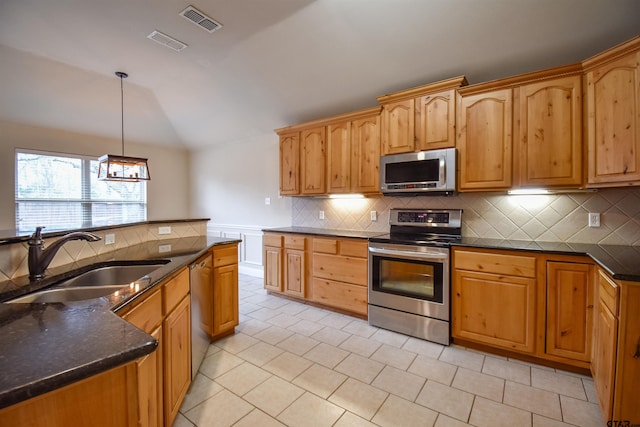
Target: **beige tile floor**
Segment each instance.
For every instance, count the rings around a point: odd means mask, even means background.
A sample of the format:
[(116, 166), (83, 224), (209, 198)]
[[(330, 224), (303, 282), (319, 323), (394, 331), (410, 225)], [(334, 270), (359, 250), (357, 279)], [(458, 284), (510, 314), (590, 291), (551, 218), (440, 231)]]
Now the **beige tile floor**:
[(591, 378), (465, 349), (455, 345), (447, 347), (373, 327), (365, 321), (267, 294), (262, 288), (262, 279), (240, 275), (240, 323), (235, 334), (212, 344), (175, 422), (174, 427), (233, 426), (436, 426), (521, 427), (602, 426), (601, 415)]

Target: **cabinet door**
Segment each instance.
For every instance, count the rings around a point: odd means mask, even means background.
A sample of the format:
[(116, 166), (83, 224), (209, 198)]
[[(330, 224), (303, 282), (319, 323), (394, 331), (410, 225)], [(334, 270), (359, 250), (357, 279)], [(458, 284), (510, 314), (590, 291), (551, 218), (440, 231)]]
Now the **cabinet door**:
[(137, 362), (138, 415), (140, 427), (159, 427), (163, 426), (163, 384), (162, 333), (162, 327), (160, 326), (149, 335), (158, 340), (158, 348), (154, 352), (149, 354)]
[(520, 186), (582, 186), (582, 87), (581, 76), (571, 76), (542, 82), (525, 85), (518, 88), (520, 117), (517, 147), (519, 162), (518, 174)]
[(191, 381), (191, 358), (190, 297), (186, 296), (165, 319), (163, 324), (164, 366), (164, 407), (165, 425), (171, 426), (177, 414)]
[(323, 194), (326, 192), (325, 177), (326, 154), (325, 147), (325, 126), (314, 128), (301, 131), (300, 137), (301, 141), (300, 146), (301, 150), (300, 154), (301, 189), (300, 193), (308, 195), (315, 194)]
[(546, 340), (546, 353), (553, 355), (587, 362), (591, 360), (591, 346), (593, 306), (593, 296), (592, 265), (586, 264), (559, 262), (547, 262)]
[(285, 248), (285, 270), (284, 293), (303, 298), (305, 297), (306, 268), (305, 255), (305, 251)]
[(383, 105), (382, 114), (382, 155), (410, 152), (414, 152), (415, 142), (415, 108), (414, 99), (393, 102)]
[(350, 122), (344, 122), (327, 126), (328, 161), (327, 162), (328, 187), (327, 189), (328, 193), (349, 193), (351, 190), (351, 126)]
[(379, 178), (380, 178), (379, 168), (380, 160), (380, 115), (374, 116), (353, 121), (351, 125), (351, 191), (355, 193), (376, 193), (380, 192)]
[(233, 330), (237, 326), (239, 321), (238, 306), (238, 264), (234, 264), (214, 268), (213, 287), (213, 311), (214, 323), (213, 334), (215, 335)]
[(640, 184), (640, 52), (634, 52), (619, 59), (607, 63), (587, 73), (587, 113), (588, 169), (588, 183), (595, 187), (627, 185), (631, 183)]
[(416, 116), (416, 151), (446, 148), (451, 148), (455, 147), (455, 92), (451, 90), (419, 97), (415, 100)]
[(300, 156), (299, 133), (292, 133), (290, 134), (284, 134), (280, 136), (279, 148), (280, 158), (280, 194), (287, 195), (294, 195), (300, 193), (299, 186)]
[(454, 338), (468, 339), (480, 343), (526, 353), (535, 353), (535, 293), (536, 283), (535, 279), (483, 273), (455, 269), (452, 287), (453, 292), (452, 321)]
[(597, 307), (596, 319), (594, 323), (594, 336), (592, 368), (594, 383), (605, 421), (612, 418), (613, 403), (616, 353), (618, 325), (618, 320), (614, 314), (609, 310), (604, 301), (599, 299)]
[(282, 249), (279, 247), (264, 246), (264, 271), (265, 269), (264, 277), (265, 281), (264, 283), (265, 289), (272, 291), (281, 292), (282, 290)]
[(512, 187), (512, 126), (513, 98), (511, 88), (481, 94), (459, 97), (458, 119), (459, 131), (457, 138), (457, 145), (459, 152), (459, 191), (502, 190)]

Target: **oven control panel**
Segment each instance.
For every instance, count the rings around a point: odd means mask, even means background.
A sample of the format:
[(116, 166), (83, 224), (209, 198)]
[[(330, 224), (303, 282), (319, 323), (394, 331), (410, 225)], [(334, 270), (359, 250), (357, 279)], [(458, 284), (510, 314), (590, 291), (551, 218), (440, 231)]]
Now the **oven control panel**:
[(399, 209), (391, 209), (390, 214), (390, 224), (393, 225), (425, 227), (451, 227), (455, 228), (461, 226), (461, 209), (443, 210)]

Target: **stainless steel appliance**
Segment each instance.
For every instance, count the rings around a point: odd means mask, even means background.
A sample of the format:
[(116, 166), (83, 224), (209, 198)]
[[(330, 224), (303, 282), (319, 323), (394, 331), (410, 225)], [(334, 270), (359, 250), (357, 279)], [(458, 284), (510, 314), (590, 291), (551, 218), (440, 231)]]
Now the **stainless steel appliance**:
[(380, 160), (380, 177), (381, 193), (388, 195), (427, 195), (431, 194), (438, 195), (445, 195), (452, 194), (456, 189), (456, 148), (442, 149), (382, 156)]
[(450, 242), (461, 239), (461, 221), (462, 209), (447, 210), (394, 209), (390, 210), (390, 234), (369, 238), (368, 316), (369, 324), (447, 345), (450, 341)]
[(212, 255), (208, 254), (198, 259), (195, 263), (190, 265), (191, 308), (191, 352), (192, 360), (191, 367), (192, 379), (194, 379), (207, 352), (210, 344), (209, 336), (203, 326), (204, 321), (203, 316), (206, 304), (205, 297), (211, 294), (211, 283), (213, 263)]

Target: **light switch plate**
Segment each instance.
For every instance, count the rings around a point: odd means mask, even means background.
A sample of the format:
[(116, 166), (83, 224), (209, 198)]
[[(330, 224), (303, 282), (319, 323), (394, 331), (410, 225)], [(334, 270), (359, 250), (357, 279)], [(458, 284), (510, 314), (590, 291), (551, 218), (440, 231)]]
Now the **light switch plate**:
[(171, 234), (171, 226), (162, 226), (158, 228), (158, 234), (162, 235), (167, 234)]
[(104, 242), (105, 245), (110, 245), (115, 243), (115, 234), (110, 233), (105, 235)]
[(370, 211), (370, 217), (371, 221), (377, 221), (377, 211), (373, 210), (374, 211)]

